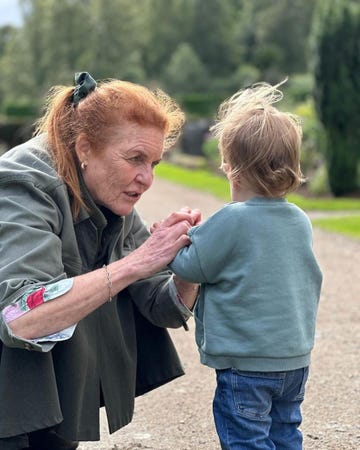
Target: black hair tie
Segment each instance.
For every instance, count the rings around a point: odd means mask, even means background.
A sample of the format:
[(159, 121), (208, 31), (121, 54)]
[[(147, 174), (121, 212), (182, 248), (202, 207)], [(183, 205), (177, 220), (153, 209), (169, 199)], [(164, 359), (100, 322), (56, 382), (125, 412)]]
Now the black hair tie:
[(79, 72), (74, 75), (75, 86), (72, 98), (72, 101), (75, 106), (91, 92), (94, 90), (97, 84), (96, 82), (88, 72)]

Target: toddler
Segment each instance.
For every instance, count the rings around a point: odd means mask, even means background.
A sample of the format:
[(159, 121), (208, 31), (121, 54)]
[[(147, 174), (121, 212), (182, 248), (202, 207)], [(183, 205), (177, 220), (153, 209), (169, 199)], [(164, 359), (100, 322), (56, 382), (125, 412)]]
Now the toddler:
[(273, 104), (283, 98), (279, 87), (261, 83), (252, 88), (239, 91), (220, 106), (218, 120), (211, 130), (218, 139), (223, 169), (229, 181), (232, 201), (201, 224), (190, 229), (191, 245), (180, 250), (170, 267), (175, 273), (186, 280), (202, 284), (195, 308), (196, 339), (202, 363), (216, 370), (217, 386), (213, 403), (214, 419), (222, 450), (271, 450), (298, 450), (302, 449), (301, 408), (314, 340), (315, 326), (322, 276), (313, 252), (312, 231), (310, 220), (304, 212), (285, 198), (288, 193), (295, 190), (303, 180), (300, 168), (301, 127), (295, 116), (278, 110)]

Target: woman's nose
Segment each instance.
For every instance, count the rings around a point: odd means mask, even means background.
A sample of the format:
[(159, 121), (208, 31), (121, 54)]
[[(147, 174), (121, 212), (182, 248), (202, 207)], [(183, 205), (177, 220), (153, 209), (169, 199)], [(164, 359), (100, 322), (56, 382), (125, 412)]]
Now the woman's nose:
[(143, 185), (147, 187), (150, 187), (153, 181), (154, 177), (154, 170), (152, 166), (147, 166), (142, 168), (141, 169), (136, 176), (136, 180)]

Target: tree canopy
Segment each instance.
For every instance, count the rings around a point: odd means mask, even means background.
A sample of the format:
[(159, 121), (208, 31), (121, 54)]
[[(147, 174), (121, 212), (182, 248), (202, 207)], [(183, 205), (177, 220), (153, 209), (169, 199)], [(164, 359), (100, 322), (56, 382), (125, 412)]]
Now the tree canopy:
[[(269, 81), (277, 81), (292, 72), (303, 72), (307, 70), (306, 61), (307, 33), (313, 8), (311, 0), (280, 0), (275, 3), (269, 0), (64, 0), (18, 0), (23, 12), (23, 26), (19, 28), (4, 27), (0, 29), (0, 74), (2, 81), (0, 89), (0, 103), (25, 99), (42, 98), (49, 87), (55, 84), (69, 84), (75, 71), (88, 70), (96, 79), (114, 77), (147, 84), (157, 84), (170, 91), (182, 90), (198, 92), (216, 90), (228, 91), (230, 79), (235, 80), (241, 65), (254, 68), (246, 70), (250, 82), (255, 82), (257, 77)], [(193, 66), (178, 68), (188, 55)]]
[[(75, 71), (89, 71), (95, 79), (118, 78), (162, 88), (178, 99), (186, 111), (198, 116), (212, 115), (220, 102), (235, 91), (258, 81), (279, 82), (288, 76), (289, 80), (285, 88), (294, 101), (307, 102), (306, 109), (312, 113), (314, 98), (318, 116), (324, 126), (327, 144), (325, 153), (332, 192), (340, 195), (355, 189), (358, 185), (359, 147), (360, 41), (358, 0), (266, 0), (13, 0), (19, 3), (24, 18), (21, 27), (0, 26), (0, 116), (37, 114), (50, 87), (59, 84), (71, 85)], [(305, 122), (304, 130), (311, 133), (311, 149), (316, 152), (316, 133), (310, 129), (319, 127), (316, 115), (310, 126)]]
[(318, 7), (315, 26), (317, 51), (315, 53), (315, 99), (319, 117), (324, 126), (327, 142), (327, 158), (329, 181), (332, 192), (337, 195), (342, 195), (355, 191), (358, 186), (358, 168), (360, 160), (360, 41), (360, 5), (356, 2), (341, 2), (337, 0), (329, 0)]

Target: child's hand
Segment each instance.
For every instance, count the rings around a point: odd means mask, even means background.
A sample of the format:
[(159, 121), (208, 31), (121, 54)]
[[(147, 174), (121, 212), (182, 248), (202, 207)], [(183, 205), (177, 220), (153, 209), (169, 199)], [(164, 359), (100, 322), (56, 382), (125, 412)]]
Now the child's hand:
[(188, 222), (189, 228), (193, 226), (198, 225), (201, 221), (201, 211), (197, 209), (192, 210), (188, 207), (183, 207), (177, 212), (171, 213), (168, 217), (163, 220), (154, 223), (150, 228), (150, 232), (153, 233), (156, 229), (164, 227), (168, 227), (173, 225), (181, 221)]
[(190, 221), (191, 226), (199, 225), (201, 222), (202, 217), (201, 215), (201, 211), (198, 209), (193, 209), (193, 210), (188, 207), (184, 207), (179, 210), (182, 212), (184, 212), (189, 213), (192, 219), (191, 223)]

